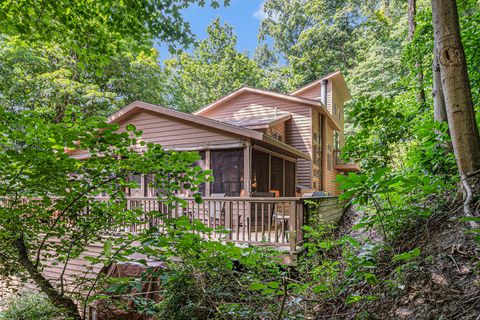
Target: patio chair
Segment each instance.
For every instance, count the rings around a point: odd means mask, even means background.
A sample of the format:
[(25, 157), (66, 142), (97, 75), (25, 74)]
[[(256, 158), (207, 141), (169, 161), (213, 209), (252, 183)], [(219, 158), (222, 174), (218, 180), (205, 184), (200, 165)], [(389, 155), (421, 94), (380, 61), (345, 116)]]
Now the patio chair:
[(278, 241), (282, 240), (286, 242), (288, 241), (289, 233), (289, 229), (290, 211), (291, 209), (289, 205), (283, 208), (283, 211), (280, 211), (280, 208), (277, 208), (277, 210), (272, 216), (272, 224), (274, 227), (276, 231), (276, 240)]

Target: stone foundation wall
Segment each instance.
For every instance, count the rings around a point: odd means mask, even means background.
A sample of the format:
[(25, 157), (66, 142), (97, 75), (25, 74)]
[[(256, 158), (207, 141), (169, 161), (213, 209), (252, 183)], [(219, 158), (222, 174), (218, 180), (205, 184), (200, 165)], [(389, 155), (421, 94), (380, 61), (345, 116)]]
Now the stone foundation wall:
[(343, 216), (344, 210), (345, 201), (341, 200), (337, 197), (326, 197), (324, 198), (319, 198), (305, 201), (308, 209), (307, 218), (311, 219), (314, 218), (315, 222), (329, 224), (338, 224)]

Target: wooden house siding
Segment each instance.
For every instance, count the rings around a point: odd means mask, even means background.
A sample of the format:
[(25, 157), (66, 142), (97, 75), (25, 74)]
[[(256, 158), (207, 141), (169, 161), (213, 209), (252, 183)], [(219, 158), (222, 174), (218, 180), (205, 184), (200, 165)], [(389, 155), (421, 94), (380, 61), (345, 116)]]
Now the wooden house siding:
[(286, 132), (286, 122), (282, 122), (275, 125), (267, 130), (267, 134), (272, 135), (273, 135), (274, 132), (276, 132), (283, 137), (282, 143), (283, 142), (285, 142)]
[(336, 175), (340, 173), (334, 169), (335, 164), (334, 143), (334, 132), (331, 127), (327, 127), (326, 136), (327, 134), (327, 152), (330, 163), (327, 163), (326, 179), (325, 184), (325, 190), (331, 194), (338, 195), (338, 184), (333, 181), (336, 180)]
[(333, 96), (333, 100), (332, 101), (336, 103), (337, 107), (337, 114), (333, 115), (342, 130), (339, 131), (340, 148), (344, 146), (344, 102), (341, 96), (338, 92), (334, 90), (332, 96)]
[[(246, 92), (226, 102), (220, 107), (204, 111), (201, 115), (202, 116), (218, 120), (249, 118), (267, 116), (271, 116), (277, 112), (277, 114), (290, 113), (292, 117), (286, 124), (286, 129), (285, 142), (291, 146), (311, 156), (311, 124), (310, 113), (311, 107), (282, 99), (278, 98), (269, 97), (250, 92)], [(309, 160), (299, 159), (298, 164), (297, 175), (298, 183), (307, 186), (311, 186), (311, 165)]]
[(218, 144), (227, 144), (241, 141), (240, 137), (222, 131), (209, 128), (194, 124), (189, 122), (147, 111), (143, 111), (134, 115), (121, 123), (119, 131), (124, 131), (127, 124), (133, 124), (139, 130), (143, 131), (142, 141), (156, 143), (166, 147), (187, 145)]
[(304, 90), (296, 95), (296, 96), (310, 99), (319, 100), (320, 102), (321, 98), (321, 85), (319, 84), (314, 86), (313, 86)]

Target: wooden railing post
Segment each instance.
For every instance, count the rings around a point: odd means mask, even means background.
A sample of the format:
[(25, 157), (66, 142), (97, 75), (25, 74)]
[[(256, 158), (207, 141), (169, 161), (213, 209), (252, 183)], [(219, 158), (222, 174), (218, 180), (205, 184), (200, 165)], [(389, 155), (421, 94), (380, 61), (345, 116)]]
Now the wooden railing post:
[(232, 236), (232, 231), (233, 233), (232, 226), (232, 203), (231, 201), (227, 201), (225, 204), (225, 228), (229, 230), (229, 231), (226, 237), (228, 239), (226, 240), (231, 240)]
[(290, 211), (291, 209), (289, 220), (289, 241), (290, 249), (291, 253), (296, 251), (297, 231), (297, 210), (296, 201), (291, 201), (290, 204)]
[(304, 209), (304, 205), (302, 200), (296, 202), (297, 208), (297, 214), (298, 220), (297, 227), (298, 225), (298, 230), (297, 234), (298, 234), (297, 240), (297, 244), (299, 243), (303, 243), (304, 239), (303, 234), (303, 227), (305, 224), (305, 218)]

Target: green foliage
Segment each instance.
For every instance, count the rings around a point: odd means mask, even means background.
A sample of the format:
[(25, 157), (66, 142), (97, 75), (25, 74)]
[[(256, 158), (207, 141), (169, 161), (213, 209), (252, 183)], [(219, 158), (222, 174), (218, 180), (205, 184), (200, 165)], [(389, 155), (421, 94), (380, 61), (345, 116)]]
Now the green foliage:
[[(258, 318), (272, 318), (279, 312), (280, 304), (278, 297), (283, 294), (282, 278), (289, 273), (279, 264), (278, 251), (262, 248), (243, 248), (231, 243), (223, 243), (217, 240), (209, 239), (213, 234), (214, 230), (207, 228), (198, 221), (190, 221), (185, 217), (166, 220), (166, 233), (161, 236), (154, 232), (144, 234), (139, 240), (141, 244), (131, 248), (131, 252), (143, 253), (150, 259), (161, 261), (165, 264), (158, 270), (148, 269), (142, 277), (119, 282), (115, 279), (103, 279), (108, 286), (106, 296), (113, 294), (129, 297), (128, 293), (149, 277), (159, 278), (161, 282), (160, 302), (152, 305), (151, 300), (139, 298), (135, 299), (135, 307), (145, 314), (155, 313), (158, 319), (201, 319), (212, 318), (235, 319), (247, 317)], [(285, 314), (294, 314), (295, 309), (290, 308)], [(139, 306), (149, 306), (142, 310)]]
[[(199, 158), (198, 153), (164, 151), (159, 145), (145, 144), (139, 140), (141, 134), (133, 125), (128, 125), (125, 132), (118, 132), (119, 125), (105, 123), (103, 119), (97, 118), (82, 119), (78, 109), (66, 110), (64, 122), (53, 124), (38, 115), (35, 111), (12, 112), (0, 110), (0, 177), (0, 195), (2, 202), (0, 209), (0, 224), (2, 228), (0, 234), (0, 272), (5, 275), (27, 273), (25, 258), (18, 248), (18, 241), (32, 252), (31, 262), (39, 271), (47, 258), (51, 263), (63, 265), (83, 253), (86, 247), (101, 240), (105, 245), (102, 256), (85, 258), (91, 262), (109, 265), (113, 259), (122, 259), (132, 253), (130, 244), (142, 240), (143, 233), (126, 235), (122, 237), (116, 236), (114, 231), (135, 223), (140, 224), (146, 220), (162, 217), (163, 212), (151, 211), (146, 218), (139, 208), (126, 208), (125, 188), (135, 186), (129, 177), (135, 174), (150, 174), (153, 178), (151, 186), (159, 191), (159, 196), (164, 197), (167, 205), (176, 199), (175, 195), (180, 189), (190, 190), (199, 201), (198, 185), (207, 180), (208, 172), (203, 172), (193, 165)], [(74, 153), (90, 155), (86, 160), (72, 157)], [(95, 201), (91, 198), (101, 195), (107, 196), (104, 201)], [(135, 151), (138, 146), (142, 146), (145, 150), (142, 154)], [(88, 289), (92, 284), (87, 282), (81, 290)], [(80, 295), (78, 299), (83, 300), (86, 296)], [(70, 297), (76, 293), (64, 293)], [(162, 237), (156, 233), (155, 237)]]
[(247, 53), (241, 53), (236, 50), (237, 39), (232, 27), (227, 24), (222, 25), (217, 17), (207, 29), (208, 37), (197, 44), (193, 53), (183, 53), (165, 62), (164, 76), (169, 80), (167, 86), (169, 94), (168, 105), (184, 112), (192, 112), (243, 86), (258, 86), (262, 75), (262, 70), (254, 61), (249, 58)]
[(19, 296), (11, 297), (8, 302), (6, 310), (0, 313), (0, 319), (9, 320), (49, 320), (54, 319), (60, 316), (59, 310), (54, 306), (51, 303), (44, 294), (36, 293), (24, 293)]
[(353, 130), (347, 138), (346, 145), (343, 150), (345, 158), (356, 159), (359, 163), (364, 171), (368, 171), (375, 168), (387, 166), (395, 164), (400, 156), (401, 148), (400, 143), (408, 139), (411, 134), (412, 127), (411, 122), (414, 116), (408, 105), (412, 103), (413, 97), (392, 98), (379, 96), (374, 98), (360, 98), (353, 103), (349, 104), (346, 118)]
[[(58, 44), (62, 49), (75, 52), (74, 56), (78, 58), (79, 63), (95, 70), (100, 66), (105, 65), (112, 56), (117, 56), (124, 52), (137, 52), (151, 48), (154, 39), (168, 43), (173, 51), (175, 42), (185, 45), (190, 44), (193, 39), (189, 24), (183, 20), (181, 11), (192, 4), (206, 5), (204, 0), (181, 0), (167, 1), (163, 0), (137, 1), (75, 1), (51, 0), (38, 2), (37, 1), (2, 1), (2, 8), (0, 12), (0, 33), (8, 35), (19, 36), (30, 43), (34, 43), (38, 41)], [(209, 2), (212, 7), (217, 7), (221, 4), (228, 4), (229, 0), (221, 1), (213, 0)]]
[(81, 108), (83, 116), (109, 115), (116, 110), (135, 100), (141, 100), (152, 103), (163, 104), (165, 95), (161, 71), (158, 61), (158, 52), (154, 50), (141, 52), (137, 55), (130, 53), (114, 57), (104, 67), (102, 74), (89, 72), (77, 67), (71, 53), (56, 44), (40, 43), (32, 44), (20, 40), (16, 37), (0, 38), (0, 74), (0, 102), (3, 107), (13, 111), (28, 110), (35, 110), (42, 114), (45, 118), (60, 122), (68, 105), (74, 105)]
[(354, 96), (375, 96), (381, 94), (395, 94), (399, 88), (398, 81), (404, 71), (400, 63), (401, 51), (405, 41), (406, 34), (405, 7), (403, 3), (391, 4), (386, 7), (386, 3), (367, 3), (354, 0), (336, 1), (324, 0), (306, 1), (268, 0), (264, 5), (267, 18), (261, 22), (260, 39), (272, 38), (277, 53), (281, 54), (287, 61), (298, 81), (297, 86), (315, 80), (324, 75), (339, 69), (346, 75)]

